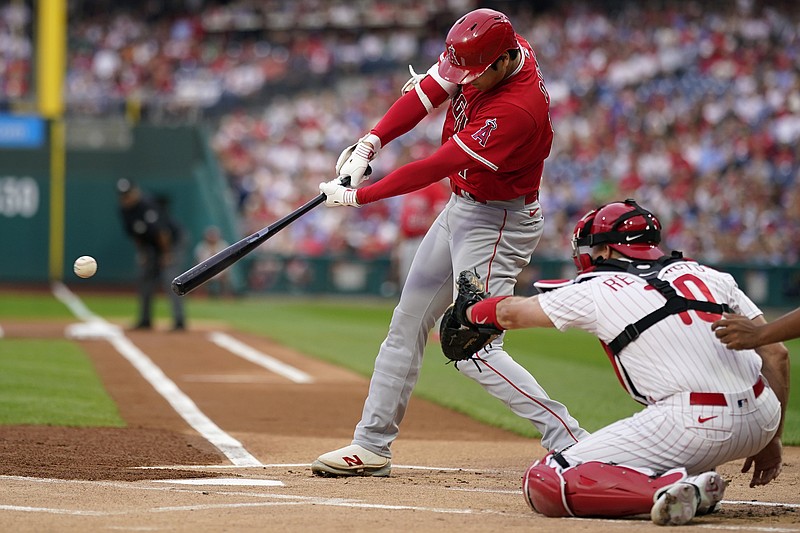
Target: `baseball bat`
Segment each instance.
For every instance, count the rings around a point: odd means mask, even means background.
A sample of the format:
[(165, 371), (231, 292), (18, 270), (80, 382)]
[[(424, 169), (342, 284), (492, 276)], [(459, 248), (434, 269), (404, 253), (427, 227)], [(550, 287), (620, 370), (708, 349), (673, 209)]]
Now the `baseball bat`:
[[(208, 259), (201, 262), (175, 278), (172, 282), (172, 289), (177, 295), (182, 296), (197, 288), (250, 253), (281, 230), (325, 201), (326, 196), (323, 192), (319, 195), (272, 224), (229, 246)], [(350, 179), (348, 176), (341, 179), (343, 187), (349, 185)]]

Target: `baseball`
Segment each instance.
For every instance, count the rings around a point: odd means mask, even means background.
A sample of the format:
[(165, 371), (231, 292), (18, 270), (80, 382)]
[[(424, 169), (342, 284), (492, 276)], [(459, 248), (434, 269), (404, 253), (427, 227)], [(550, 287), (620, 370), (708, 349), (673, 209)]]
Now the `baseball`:
[(88, 278), (93, 276), (97, 270), (97, 262), (92, 256), (82, 256), (75, 260), (73, 267), (74, 273), (81, 278)]

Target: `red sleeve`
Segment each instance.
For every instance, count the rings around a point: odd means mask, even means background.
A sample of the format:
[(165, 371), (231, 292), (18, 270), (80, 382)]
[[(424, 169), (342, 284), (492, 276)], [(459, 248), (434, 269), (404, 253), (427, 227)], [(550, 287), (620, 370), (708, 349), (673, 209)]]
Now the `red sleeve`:
[[(381, 139), (381, 146), (385, 146), (392, 140), (408, 132), (429, 113), (416, 90), (411, 90), (396, 101), (372, 130), (370, 131)], [(448, 97), (447, 93), (432, 76), (427, 76), (421, 80), (419, 86), (429, 100), (434, 109), (446, 101)]]
[(451, 140), (444, 144), (433, 154), (427, 158), (409, 163), (393, 171), (380, 180), (357, 190), (356, 197), (358, 203), (362, 205), (391, 197), (402, 195), (422, 188), (463, 169), (474, 168), (479, 165)]

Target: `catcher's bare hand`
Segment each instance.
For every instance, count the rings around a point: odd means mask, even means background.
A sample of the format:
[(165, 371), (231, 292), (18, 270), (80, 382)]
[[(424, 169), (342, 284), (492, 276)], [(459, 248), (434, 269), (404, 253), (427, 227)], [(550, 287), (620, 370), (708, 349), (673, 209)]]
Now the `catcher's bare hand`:
[(760, 485), (764, 485), (777, 478), (781, 471), (782, 467), (782, 443), (780, 438), (774, 438), (766, 447), (756, 454), (746, 459), (741, 471), (746, 474), (753, 465), (753, 475), (750, 484), (750, 488)]

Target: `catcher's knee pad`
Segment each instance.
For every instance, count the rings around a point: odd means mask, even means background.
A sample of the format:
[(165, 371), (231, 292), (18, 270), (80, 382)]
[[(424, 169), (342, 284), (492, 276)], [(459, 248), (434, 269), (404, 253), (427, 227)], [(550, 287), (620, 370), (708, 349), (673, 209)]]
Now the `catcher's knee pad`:
[(523, 493), (529, 505), (533, 510), (550, 517), (574, 516), (579, 517), (619, 517), (649, 513), (653, 503), (654, 494), (660, 489), (678, 482), (686, 477), (685, 469), (675, 469), (655, 478), (632, 468), (592, 461), (561, 470), (544, 462), (536, 462), (527, 470), (523, 479)]
[(523, 477), (523, 495), (531, 509), (545, 516), (552, 517), (558, 517), (573, 516), (564, 499), (564, 481), (559, 472), (554, 468), (537, 461), (530, 466)]

